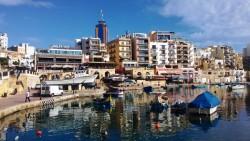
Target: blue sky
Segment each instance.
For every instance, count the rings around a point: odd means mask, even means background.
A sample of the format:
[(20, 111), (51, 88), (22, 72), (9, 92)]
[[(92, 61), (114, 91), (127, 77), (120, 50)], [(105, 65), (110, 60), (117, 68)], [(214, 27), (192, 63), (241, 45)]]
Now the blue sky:
[(160, 30), (173, 31), (184, 38), (194, 42), (196, 46), (204, 47), (210, 44), (222, 44), (227, 43), (235, 47), (235, 49), (240, 51), (248, 42), (250, 35), (250, 29), (248, 25), (250, 22), (250, 12), (249, 8), (250, 4), (250, 0), (222, 0), (219, 2), (216, 0), (201, 1), (193, 0), (109, 0), (0, 0), (0, 32), (7, 32), (9, 35), (9, 44), (12, 45), (22, 42), (28, 42), (37, 47), (47, 47), (51, 44), (63, 44), (74, 45), (74, 39), (82, 37), (94, 36), (94, 29), (100, 16), (100, 8), (104, 13), (104, 18), (108, 24), (109, 32), (109, 40), (128, 31), (133, 32), (148, 32), (152, 30)]

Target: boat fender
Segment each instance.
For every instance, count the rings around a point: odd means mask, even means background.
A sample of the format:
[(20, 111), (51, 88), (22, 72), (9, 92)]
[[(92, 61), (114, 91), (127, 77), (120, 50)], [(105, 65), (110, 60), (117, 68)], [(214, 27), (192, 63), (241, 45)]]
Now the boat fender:
[(160, 128), (160, 125), (158, 121), (155, 125), (155, 128), (158, 129)]
[(42, 132), (41, 130), (37, 130), (36, 132), (36, 136), (41, 137), (43, 133)]
[(16, 136), (14, 140), (17, 141), (19, 140), (19, 136)]

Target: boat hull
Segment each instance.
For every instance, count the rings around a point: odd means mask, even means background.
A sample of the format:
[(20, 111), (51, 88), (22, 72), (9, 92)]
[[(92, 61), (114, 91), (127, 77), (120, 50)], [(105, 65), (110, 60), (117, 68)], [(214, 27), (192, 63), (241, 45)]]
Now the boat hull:
[(218, 106), (215, 107), (206, 109), (200, 108), (189, 108), (188, 111), (189, 113), (194, 114), (202, 114), (209, 115), (215, 113), (217, 110)]

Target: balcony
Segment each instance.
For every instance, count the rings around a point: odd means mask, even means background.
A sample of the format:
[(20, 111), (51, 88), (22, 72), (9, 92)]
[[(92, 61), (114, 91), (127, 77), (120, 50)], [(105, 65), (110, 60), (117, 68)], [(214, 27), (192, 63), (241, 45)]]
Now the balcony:
[(146, 47), (139, 47), (138, 50), (142, 50), (145, 51), (150, 50)]

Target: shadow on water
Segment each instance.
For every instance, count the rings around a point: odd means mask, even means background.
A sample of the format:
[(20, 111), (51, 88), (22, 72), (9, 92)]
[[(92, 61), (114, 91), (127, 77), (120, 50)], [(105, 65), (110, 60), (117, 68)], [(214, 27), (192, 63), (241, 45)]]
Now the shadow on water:
[(189, 119), (190, 123), (199, 127), (201, 127), (199, 128), (205, 132), (208, 132), (209, 129), (213, 127), (216, 127), (218, 124), (219, 120), (219, 116), (217, 112), (215, 113), (214, 113), (211, 115), (189, 115)]

